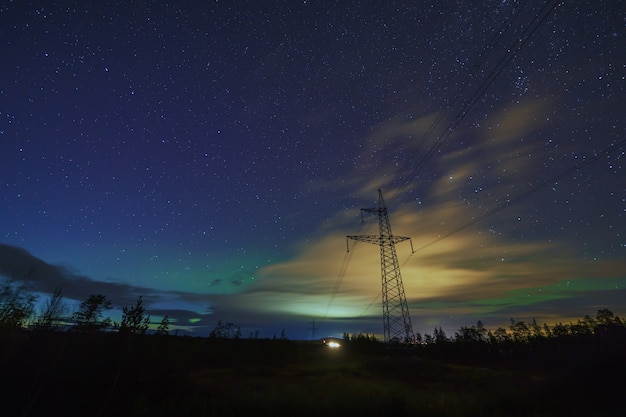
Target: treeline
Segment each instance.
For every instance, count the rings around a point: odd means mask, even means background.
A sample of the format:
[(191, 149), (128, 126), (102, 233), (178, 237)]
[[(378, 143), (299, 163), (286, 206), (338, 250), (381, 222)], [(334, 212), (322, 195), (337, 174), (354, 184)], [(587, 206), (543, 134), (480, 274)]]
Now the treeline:
[[(137, 299), (135, 305), (129, 306), (123, 306), (121, 319), (120, 323), (112, 321), (105, 313), (112, 308), (112, 302), (103, 294), (92, 294), (80, 303), (76, 310), (72, 312), (63, 295), (61, 288), (56, 288), (52, 295), (36, 310), (37, 297), (24, 286), (9, 280), (4, 280), (0, 286), (0, 330), (6, 330), (28, 328), (39, 330), (52, 330), (67, 329), (85, 333), (109, 330), (118, 330), (122, 333), (145, 334), (150, 325), (150, 316), (146, 314), (141, 295)], [(165, 315), (156, 329), (157, 333), (164, 334), (168, 333), (170, 324), (169, 317)]]
[(626, 357), (624, 353), (626, 346), (626, 322), (608, 309), (599, 309), (594, 317), (587, 315), (573, 323), (558, 323), (551, 326), (546, 324), (540, 325), (534, 320), (528, 323), (512, 319), (507, 329), (500, 327), (494, 330), (487, 330), (480, 321), (475, 326), (462, 327), (451, 337), (447, 337), (439, 327), (433, 334), (433, 342), (422, 345), (422, 352), (429, 357), (490, 366), (503, 366), (523, 368), (547, 368), (570, 371), (575, 368), (579, 371), (585, 367), (590, 373), (621, 370), (626, 372)]
[(487, 330), (482, 322), (478, 321), (476, 325), (460, 328), (452, 337), (448, 337), (441, 327), (435, 328), (432, 334), (416, 335), (416, 342), (425, 344), (455, 342), (460, 343), (486, 343), (495, 344), (514, 343), (521, 344), (530, 343), (548, 338), (556, 338), (570, 336), (584, 336), (624, 330), (626, 325), (625, 321), (608, 309), (599, 309), (594, 317), (587, 315), (573, 323), (557, 323), (551, 327), (547, 324), (539, 325), (534, 318), (529, 324), (524, 321), (517, 321), (512, 318), (508, 330), (502, 326), (494, 330)]
[(580, 366), (581, 358), (590, 367), (595, 366), (626, 370), (626, 321), (607, 309), (599, 309), (594, 317), (587, 315), (573, 323), (539, 324), (534, 319), (529, 322), (512, 320), (507, 328), (487, 329), (480, 320), (473, 326), (463, 326), (449, 337), (441, 327), (436, 327), (433, 332), (422, 335), (418, 333), (414, 343), (391, 343), (385, 346), (375, 335), (363, 334), (344, 334), (344, 347), (355, 352), (389, 354), (389, 347), (408, 355), (459, 363), (480, 364), (485, 366), (546, 367)]
[[(65, 330), (83, 333), (114, 331), (126, 334), (146, 334), (151, 327), (151, 333), (158, 335), (166, 335), (170, 333), (170, 319), (168, 315), (164, 316), (159, 323), (152, 323), (143, 303), (143, 298), (139, 296), (134, 305), (126, 305), (122, 307), (121, 322), (116, 322), (106, 315), (107, 310), (112, 309), (112, 301), (102, 294), (92, 294), (80, 303), (76, 309), (72, 312), (63, 295), (61, 288), (56, 288), (53, 294), (40, 306), (39, 310), (34, 309), (38, 298), (24, 286), (9, 280), (4, 280), (0, 285), (0, 331), (10, 331), (20, 329), (26, 329), (42, 331), (59, 330)], [(242, 335), (240, 327), (233, 323), (219, 320), (209, 334), (209, 339), (241, 339)], [(279, 337), (273, 335), (272, 340), (287, 340), (284, 328)], [(248, 339), (259, 339), (258, 331), (249, 334)]]
[[(141, 295), (137, 299), (135, 305), (123, 306), (121, 319), (119, 323), (113, 321), (104, 313), (112, 308), (112, 301), (102, 294), (92, 294), (82, 301), (76, 310), (72, 312), (63, 296), (61, 288), (57, 288), (51, 296), (35, 311), (37, 297), (23, 285), (4, 279), (0, 285), (0, 329), (30, 328), (47, 330), (56, 329), (68, 329), (86, 333), (109, 330), (118, 330), (126, 333), (145, 334), (151, 325), (150, 317), (146, 312)], [(552, 326), (547, 324), (539, 325), (534, 319), (528, 323), (512, 319), (508, 329), (500, 326), (494, 330), (487, 329), (481, 321), (471, 326), (463, 326), (449, 337), (441, 327), (435, 327), (432, 333), (421, 334), (417, 332), (411, 345), (424, 346), (443, 345), (452, 343), (462, 345), (523, 345), (553, 339), (609, 334), (619, 334), (626, 331), (626, 321), (607, 309), (599, 309), (594, 317), (587, 315), (573, 323), (558, 323)], [(229, 322), (225, 323), (220, 320), (210, 334), (210, 338), (240, 339), (242, 335), (239, 326)], [(344, 333), (344, 342), (348, 342), (352, 345), (368, 345), (381, 342), (373, 335)], [(170, 330), (170, 319), (166, 314), (155, 329), (157, 334), (168, 334)], [(258, 334), (251, 334), (249, 338), (258, 338)], [(286, 339), (283, 329), (280, 339)]]
[[(547, 324), (539, 325), (535, 319), (528, 323), (524, 321), (517, 321), (512, 318), (508, 330), (503, 327), (499, 327), (494, 330), (487, 329), (480, 320), (474, 325), (468, 327), (463, 326), (455, 332), (453, 336), (448, 336), (441, 327), (435, 327), (432, 333), (421, 334), (417, 331), (414, 342), (408, 345), (424, 346), (429, 345), (440, 345), (454, 343), (463, 345), (474, 344), (488, 344), (492, 345), (507, 344), (526, 344), (544, 340), (550, 338), (577, 337), (581, 336), (600, 335), (610, 333), (620, 333), (626, 331), (626, 321), (618, 316), (608, 309), (599, 309), (594, 317), (587, 315), (573, 323), (557, 323), (551, 327)], [(343, 333), (344, 342), (354, 345), (365, 344), (376, 344), (382, 342), (374, 335), (360, 333), (356, 334)], [(406, 347), (407, 343), (396, 343), (396, 345)]]
[[(124, 356), (131, 352), (161, 350), (153, 359), (166, 352), (173, 356), (187, 355), (195, 360), (216, 365), (226, 365), (260, 360), (277, 355), (289, 357), (296, 349), (287, 338), (283, 329), (279, 337), (260, 339), (258, 333), (251, 333), (247, 339), (243, 339), (240, 327), (234, 323), (218, 320), (208, 337), (164, 337), (170, 334), (170, 318), (166, 315), (158, 322), (153, 322), (144, 305), (142, 295), (137, 298), (135, 304), (122, 306), (120, 322), (113, 321), (106, 313), (112, 309), (112, 302), (103, 294), (91, 294), (72, 310), (64, 298), (61, 289), (57, 288), (51, 296), (36, 310), (37, 297), (25, 287), (12, 281), (4, 280), (0, 285), (0, 365), (8, 363), (19, 357), (24, 357), (25, 350), (34, 349), (40, 354), (67, 351), (66, 346), (80, 346), (83, 355), (90, 356), (89, 361), (98, 362), (105, 357), (102, 346), (108, 346), (105, 350), (118, 352)], [(56, 345), (64, 345), (61, 350)]]

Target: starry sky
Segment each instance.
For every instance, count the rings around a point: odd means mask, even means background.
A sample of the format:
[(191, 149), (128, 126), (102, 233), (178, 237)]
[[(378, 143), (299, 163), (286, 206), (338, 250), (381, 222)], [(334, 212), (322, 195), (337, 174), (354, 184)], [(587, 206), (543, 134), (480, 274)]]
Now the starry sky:
[(439, 325), (449, 334), (480, 319), (488, 329), (508, 325), (511, 318), (542, 323), (570, 322), (603, 308), (626, 315), (626, 94), (625, 11), (618, 1), (337, 1), (14, 1), (0, 3), (0, 275), (26, 284), (44, 300), (59, 285), (69, 303), (76, 303), (91, 294), (106, 294), (116, 307), (110, 315), (142, 296), (154, 323), (167, 314), (176, 330), (206, 336), (219, 320), (240, 325), (244, 336), (257, 331), (264, 338), (284, 332), (293, 340), (316, 336), (364, 332), (382, 335), (379, 248), (354, 240), (346, 252), (346, 235), (378, 233), (375, 217), (361, 222), (360, 208), (375, 207), (380, 188), (387, 204), (394, 234), (411, 237), (415, 254), (407, 241), (396, 246), (414, 330), (424, 334)]

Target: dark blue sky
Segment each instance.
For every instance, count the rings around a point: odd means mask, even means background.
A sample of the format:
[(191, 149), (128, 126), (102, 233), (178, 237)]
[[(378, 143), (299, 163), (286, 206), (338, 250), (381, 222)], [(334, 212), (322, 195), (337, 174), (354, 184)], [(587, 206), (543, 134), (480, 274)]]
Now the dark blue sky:
[(333, 1), (267, 2), (144, 2), (12, 1), (0, 5), (0, 272), (7, 277), (25, 280), (44, 295), (60, 284), (68, 298), (79, 300), (94, 292), (106, 294), (118, 308), (142, 294), (155, 321), (168, 313), (180, 327), (204, 335), (221, 319), (270, 336), (285, 328), (290, 338), (308, 338), (309, 321), (316, 320), (322, 333), (382, 332), (378, 248), (359, 245), (346, 256), (344, 235), (376, 230), (360, 225), (359, 208), (375, 205), (379, 187), (388, 201), (394, 233), (412, 237), (416, 251), (397, 245), (415, 329), (423, 334), (440, 325), (450, 332), (481, 319), (488, 328), (507, 324), (510, 318), (543, 322), (570, 321), (603, 307), (626, 315), (626, 178), (624, 174), (625, 36), (623, 7), (613, 1), (563, 3), (501, 1), (469, 2)]

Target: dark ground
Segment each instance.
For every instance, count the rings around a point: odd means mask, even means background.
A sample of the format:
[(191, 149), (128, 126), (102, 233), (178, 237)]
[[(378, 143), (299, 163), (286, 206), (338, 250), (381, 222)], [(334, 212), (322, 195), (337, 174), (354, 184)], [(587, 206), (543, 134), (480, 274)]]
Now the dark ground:
[(485, 346), (467, 346), (457, 343), (408, 349), (386, 349), (379, 343), (347, 344), (338, 349), (331, 349), (318, 343), (262, 339), (216, 339), (162, 336), (122, 336), (116, 333), (81, 334), (69, 332), (15, 332), (2, 334), (0, 373), (2, 377), (2, 416), (180, 416), (321, 415), (468, 416), (626, 416), (626, 354), (624, 340), (619, 338), (596, 339), (562, 345), (555, 342), (545, 346), (499, 346), (497, 351)]

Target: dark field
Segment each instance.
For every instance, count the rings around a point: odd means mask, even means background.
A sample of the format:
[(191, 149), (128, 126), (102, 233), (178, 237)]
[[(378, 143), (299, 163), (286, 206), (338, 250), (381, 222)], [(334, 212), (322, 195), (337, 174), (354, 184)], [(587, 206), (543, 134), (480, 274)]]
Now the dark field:
[(493, 351), (455, 344), (404, 349), (385, 349), (381, 343), (348, 344), (339, 349), (331, 349), (318, 343), (262, 339), (217, 339), (147, 335), (124, 337), (116, 333), (81, 334), (68, 332), (19, 332), (2, 335), (2, 416), (283, 416), (358, 415), (433, 416), (626, 416), (625, 349), (621, 339), (595, 339), (559, 344)]

